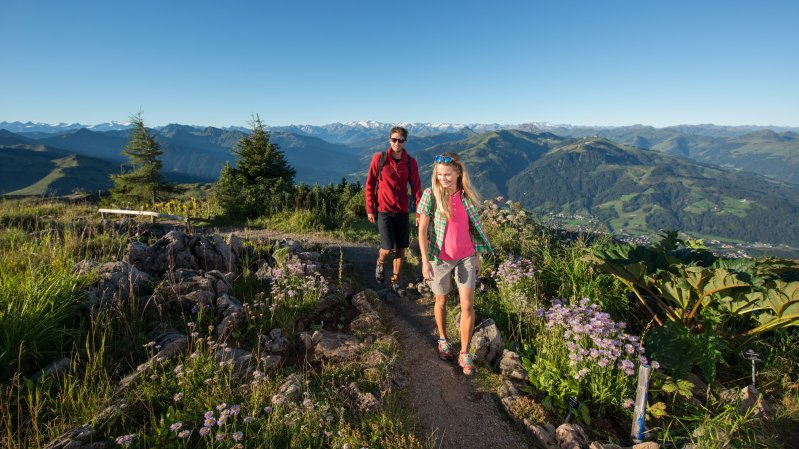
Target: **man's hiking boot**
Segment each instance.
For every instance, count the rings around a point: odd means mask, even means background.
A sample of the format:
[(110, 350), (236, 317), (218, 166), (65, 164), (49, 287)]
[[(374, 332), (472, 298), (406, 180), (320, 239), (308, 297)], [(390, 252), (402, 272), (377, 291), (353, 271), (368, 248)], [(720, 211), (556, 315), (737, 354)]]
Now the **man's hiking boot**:
[(437, 347), (438, 357), (442, 360), (449, 361), (453, 361), (453, 355), (451, 351), (451, 346), (447, 339), (438, 339), (437, 343)]
[(376, 265), (375, 272), (375, 279), (378, 284), (383, 284), (385, 279), (384, 268), (384, 264), (379, 261), (378, 261)]
[(473, 358), (474, 357), (472, 354), (465, 352), (461, 352), (458, 359), (458, 363), (463, 369), (463, 373), (467, 376), (471, 376), (476, 373), (476, 369)]
[(399, 278), (394, 276), (391, 280), (391, 289), (395, 292), (399, 292), (400, 286), (399, 282)]

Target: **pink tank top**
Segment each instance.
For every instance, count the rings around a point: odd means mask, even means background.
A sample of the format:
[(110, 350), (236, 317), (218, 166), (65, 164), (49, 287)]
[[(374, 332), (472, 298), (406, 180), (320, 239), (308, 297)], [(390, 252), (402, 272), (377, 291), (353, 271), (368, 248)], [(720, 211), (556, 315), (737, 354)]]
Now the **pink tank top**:
[(444, 233), (444, 241), (439, 258), (442, 260), (458, 260), (473, 255), (476, 251), (470, 235), (469, 219), (461, 198), (462, 191), (460, 190), (449, 197), (450, 207), (450, 217), (446, 225)]

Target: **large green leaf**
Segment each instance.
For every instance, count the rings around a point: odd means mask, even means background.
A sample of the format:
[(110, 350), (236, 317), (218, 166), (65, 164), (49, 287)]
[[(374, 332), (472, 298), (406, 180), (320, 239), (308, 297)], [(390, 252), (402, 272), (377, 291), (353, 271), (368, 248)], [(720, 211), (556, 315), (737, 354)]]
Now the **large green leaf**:
[(761, 303), (761, 309), (766, 309), (756, 317), (760, 325), (748, 331), (744, 335), (754, 335), (782, 327), (795, 326), (799, 325), (799, 281), (789, 283), (779, 280), (769, 282), (768, 287), (770, 287), (766, 292)]

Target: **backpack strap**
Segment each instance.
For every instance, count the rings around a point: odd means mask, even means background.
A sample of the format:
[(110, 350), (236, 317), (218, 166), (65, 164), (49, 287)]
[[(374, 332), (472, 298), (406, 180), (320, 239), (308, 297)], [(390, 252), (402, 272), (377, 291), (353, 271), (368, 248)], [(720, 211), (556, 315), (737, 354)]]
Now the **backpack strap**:
[(387, 156), (387, 152), (382, 152), (380, 156), (378, 167), (377, 176), (378, 185), (380, 183), (379, 182), (382, 178), (382, 171), (386, 161)]

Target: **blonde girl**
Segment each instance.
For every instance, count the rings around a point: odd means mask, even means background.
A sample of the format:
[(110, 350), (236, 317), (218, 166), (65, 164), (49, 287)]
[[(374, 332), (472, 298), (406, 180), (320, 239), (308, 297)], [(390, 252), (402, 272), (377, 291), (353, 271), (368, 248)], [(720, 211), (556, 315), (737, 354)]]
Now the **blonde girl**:
[(443, 360), (452, 360), (453, 354), (446, 333), (446, 299), (451, 290), (453, 275), (458, 291), (461, 310), (460, 329), (460, 350), (458, 362), (467, 376), (476, 373), (473, 357), (468, 351), (475, 321), (473, 303), (475, 284), (481, 270), (480, 253), (491, 252), (491, 247), (481, 227), (476, 207), (479, 202), (479, 197), (470, 181), (467, 168), (455, 153), (447, 152), (436, 157), (432, 177), (432, 187), (424, 190), (418, 206), (419, 221), (418, 237), (422, 262), (422, 272), (424, 279), (429, 281), (435, 297), (434, 313), (439, 335), (437, 347), (439, 357)]

